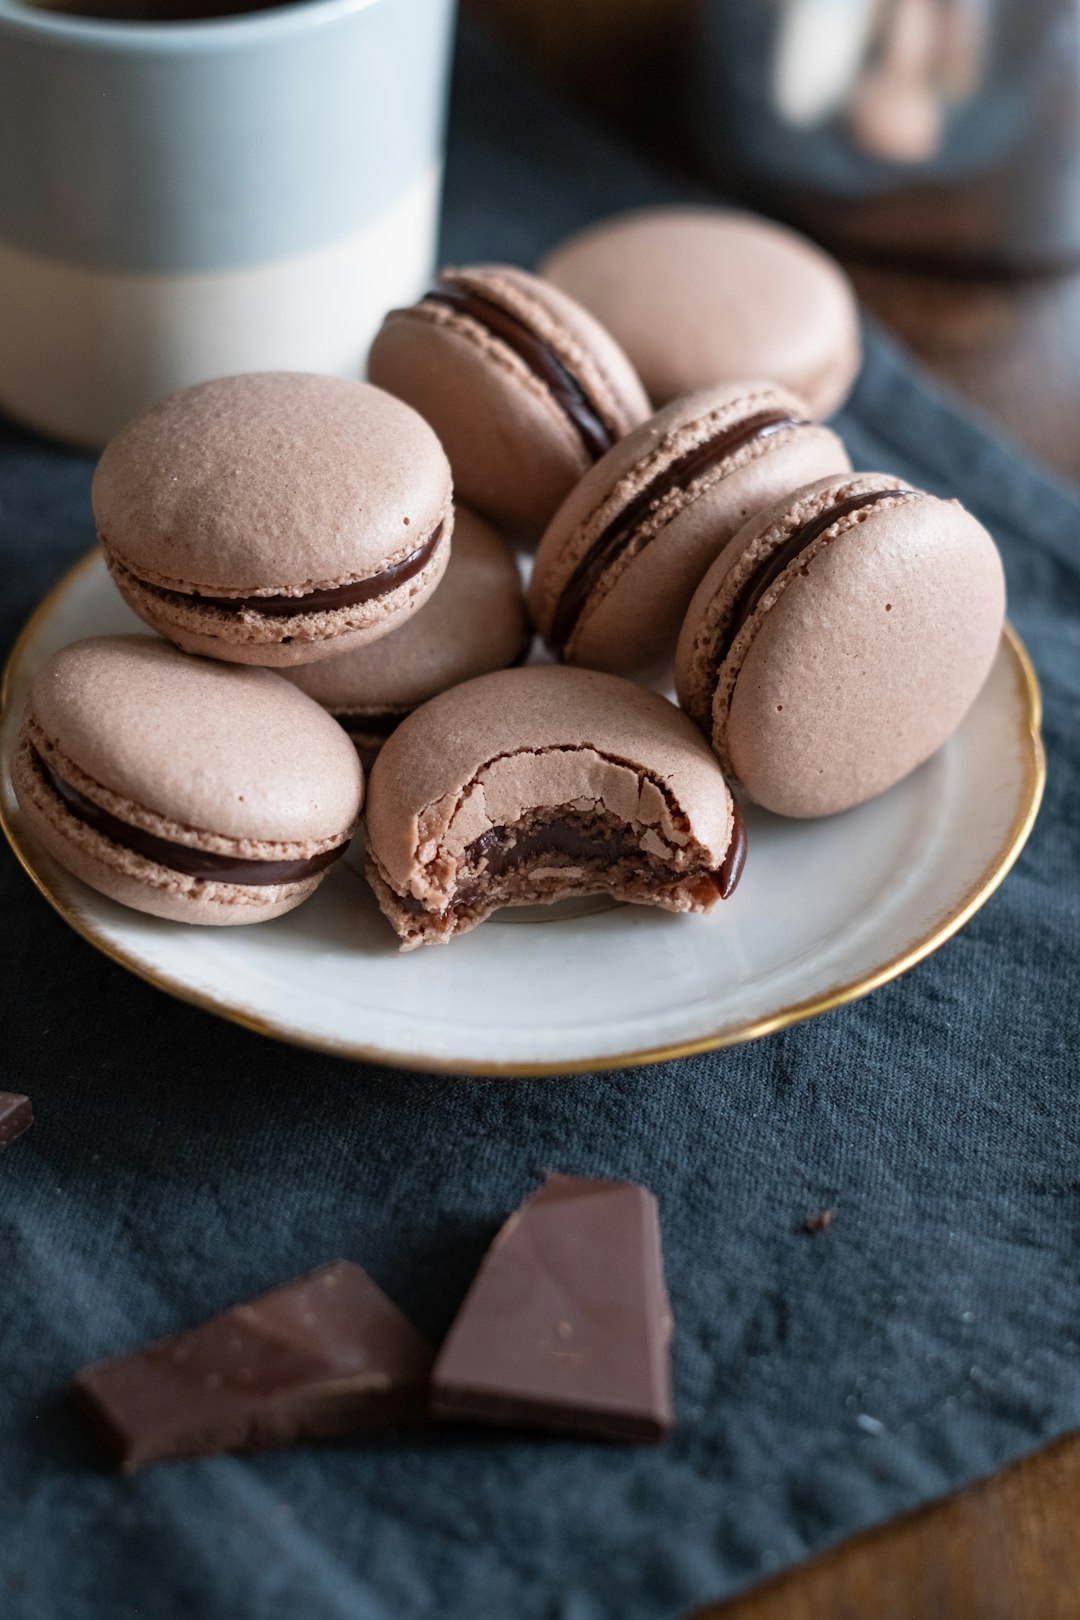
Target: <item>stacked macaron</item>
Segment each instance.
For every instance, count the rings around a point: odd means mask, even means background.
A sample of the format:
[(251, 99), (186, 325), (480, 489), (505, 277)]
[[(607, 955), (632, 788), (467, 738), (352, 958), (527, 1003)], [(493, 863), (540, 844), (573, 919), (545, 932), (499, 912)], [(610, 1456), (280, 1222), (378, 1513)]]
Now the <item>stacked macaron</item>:
[(371, 386), (330, 377), (283, 373), (265, 373), (221, 379), (179, 392), (137, 417), (108, 444), (95, 473), (92, 498), (99, 539), (114, 579), (128, 603), (145, 622), (186, 650), (231, 662), (282, 667), (333, 655), (390, 633), (428, 598), (447, 567), (453, 526), (450, 470), (436, 435), (414, 411)]
[[(854, 472), (841, 436), (823, 421), (843, 402), (860, 364), (857, 308), (843, 272), (812, 244), (768, 222), (719, 210), (657, 210), (605, 222), (554, 251), (541, 278), (498, 263), (444, 270), (414, 306), (389, 312), (370, 352), (370, 384), (280, 372), (221, 379), (176, 394), (139, 416), (105, 449), (92, 488), (98, 531), (112, 577), (131, 607), (160, 637), (105, 638), (64, 649), (42, 669), (31, 691), (14, 778), (24, 813), (54, 857), (111, 898), (170, 919), (231, 924), (272, 917), (307, 899), (346, 847), (365, 797), (367, 880), (404, 949), (465, 934), (497, 909), (595, 892), (676, 912), (705, 912), (734, 892), (746, 860), (746, 821), (730, 788), (776, 814), (802, 818), (846, 810), (889, 788), (943, 745), (972, 705), (994, 659), (1005, 605), (1001, 564), (990, 536), (963, 510), (884, 473)], [(524, 668), (535, 627), (555, 662)], [(673, 672), (681, 710), (647, 684)]]
[(370, 767), (383, 743), (406, 716), (429, 699), (474, 677), (525, 661), (532, 638), (515, 559), (509, 547), (489, 525), (465, 508), (457, 509), (453, 545), (444, 580), (428, 602), (394, 634), (334, 658), (297, 666), (287, 671), (287, 678), (329, 712), (352, 738), (366, 767)]

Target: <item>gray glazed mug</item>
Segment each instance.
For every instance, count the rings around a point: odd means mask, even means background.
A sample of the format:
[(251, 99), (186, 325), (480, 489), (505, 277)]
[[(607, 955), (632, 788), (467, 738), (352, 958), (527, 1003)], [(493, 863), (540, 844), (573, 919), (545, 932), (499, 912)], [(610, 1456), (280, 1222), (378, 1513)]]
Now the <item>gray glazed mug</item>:
[(445, 89), (454, 0), (315, 0), (201, 22), (108, 22), (0, 0), (0, 409), (42, 432), (95, 446), (129, 416), (163, 394), (214, 375), (277, 368), (361, 375), (368, 344), (386, 307), (415, 298), (432, 267), (442, 167)]

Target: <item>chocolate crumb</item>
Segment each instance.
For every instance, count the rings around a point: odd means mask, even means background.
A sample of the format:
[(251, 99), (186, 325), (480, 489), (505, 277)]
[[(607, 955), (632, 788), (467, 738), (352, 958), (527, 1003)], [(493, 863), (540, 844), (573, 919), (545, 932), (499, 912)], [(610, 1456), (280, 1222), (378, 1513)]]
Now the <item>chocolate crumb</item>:
[(33, 1111), (30, 1099), (24, 1095), (0, 1090), (0, 1149), (6, 1148), (27, 1130), (33, 1122)]
[(802, 1229), (805, 1233), (814, 1234), (828, 1230), (833, 1220), (833, 1211), (827, 1208), (808, 1216), (803, 1222)]

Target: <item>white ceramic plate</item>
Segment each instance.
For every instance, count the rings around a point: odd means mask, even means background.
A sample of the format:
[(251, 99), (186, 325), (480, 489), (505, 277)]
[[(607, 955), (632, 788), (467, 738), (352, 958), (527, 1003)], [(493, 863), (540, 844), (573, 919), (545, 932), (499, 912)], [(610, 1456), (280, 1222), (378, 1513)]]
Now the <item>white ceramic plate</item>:
[(759, 1036), (859, 997), (895, 977), (942, 944), (987, 899), (1013, 864), (1033, 825), (1044, 782), (1037, 683), (1016, 634), (1007, 631), (989, 681), (960, 731), (934, 760), (875, 802), (824, 822), (788, 822), (752, 808), (748, 811), (749, 859), (740, 889), (705, 918), (600, 903), (505, 913), (452, 944), (401, 955), (361, 876), (349, 860), (335, 868), (310, 902), (287, 916), (249, 928), (195, 928), (143, 916), (103, 898), (66, 873), (32, 841), (13, 798), (10, 765), (27, 685), (47, 654), (81, 636), (141, 628), (118, 597), (96, 552), (68, 574), (28, 623), (9, 661), (0, 729), (0, 815), (10, 843), (40, 890), (73, 927), (106, 954), (163, 989), (264, 1033), (310, 1047), (409, 1067), (450, 1072), (526, 1074), (621, 1066), (691, 1053)]

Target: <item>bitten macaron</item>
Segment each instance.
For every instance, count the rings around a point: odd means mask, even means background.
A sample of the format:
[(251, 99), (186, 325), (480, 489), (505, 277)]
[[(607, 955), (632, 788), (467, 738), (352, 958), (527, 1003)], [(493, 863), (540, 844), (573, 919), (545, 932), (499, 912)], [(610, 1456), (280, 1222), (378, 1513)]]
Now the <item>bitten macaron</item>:
[(312, 893), (348, 844), (361, 807), (364, 774), (348, 737), (319, 706), (272, 671), (191, 658), (163, 640), (146, 636), (108, 636), (74, 643), (51, 656), (33, 680), (13, 769), (15, 792), (31, 830), (58, 862), (96, 890), (135, 909), (178, 921), (229, 925), (262, 921), (292, 909)]
[(716, 760), (690, 721), (657, 692), (609, 675), (554, 666), (533, 666), (488, 675), (454, 688), (417, 710), (392, 734), (372, 768), (366, 820), (369, 882), (406, 951), (423, 943), (442, 943), (478, 925), (498, 907), (552, 902), (567, 896), (596, 893), (679, 912), (704, 912), (735, 890), (747, 849), (743, 822)]
[(346, 650), (398, 629), (433, 591), (448, 561), (453, 521), (449, 464), (431, 428), (409, 406), (368, 385), (335, 377), (294, 373), (258, 373), (219, 379), (173, 394), (134, 419), (106, 447), (94, 476), (92, 498), (98, 533), (113, 578), (131, 607), (146, 623), (188, 651), (233, 662), (269, 665), (301, 663)]
[(671, 658), (690, 598), (716, 556), (752, 514), (809, 481), (850, 467), (844, 446), (832, 430), (811, 420), (801, 399), (771, 384), (741, 382), (705, 390), (668, 405), (615, 446), (578, 484), (553, 518), (538, 549), (528, 595), (533, 620), (555, 654), (564, 661), (624, 674), (646, 671)]
[(518, 569), (511, 550), (488, 524), (466, 509), (456, 510), (452, 553), (445, 575), (434, 595), (398, 632), (341, 656), (285, 671), (287, 678), (334, 716), (350, 735), (367, 765), (397, 725), (417, 706), (456, 684), (524, 660), (531, 638)]
[(649, 403), (629, 360), (598, 322), (565, 293), (522, 270), (499, 264), (443, 270), (434, 285), (415, 306), (389, 312), (370, 352), (368, 370), (372, 381), (410, 404), (433, 425), (450, 459), (458, 498), (500, 524), (529, 535), (537, 535), (575, 481), (626, 432), (649, 414)]
[(1006, 601), (1001, 560), (990, 535), (959, 503), (936, 498), (883, 473), (860, 473), (819, 481), (747, 523), (708, 572), (691, 603), (676, 652), (678, 698), (710, 740), (721, 762), (756, 802), (784, 816), (811, 817), (842, 811), (883, 792), (933, 755), (959, 725), (985, 682), (999, 645)]
[(857, 305), (849, 279), (834, 260), (795, 231), (750, 214), (706, 207), (641, 210), (602, 221), (554, 249), (542, 266), (543, 274), (601, 319), (630, 357), (655, 405), (716, 383), (760, 376), (789, 387), (806, 400), (811, 415), (824, 419), (845, 400), (861, 365), (861, 342)]

